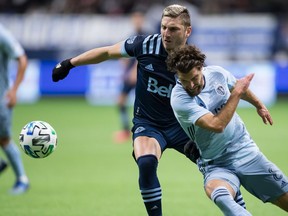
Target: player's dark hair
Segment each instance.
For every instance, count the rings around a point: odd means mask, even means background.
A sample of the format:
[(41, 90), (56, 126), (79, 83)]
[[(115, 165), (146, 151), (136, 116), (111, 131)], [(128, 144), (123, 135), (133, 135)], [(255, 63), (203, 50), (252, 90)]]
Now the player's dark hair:
[(175, 50), (169, 53), (168, 57), (166, 61), (168, 70), (172, 72), (187, 73), (191, 71), (194, 67), (200, 67), (202, 68), (204, 64), (206, 56), (195, 46), (191, 45), (186, 45), (183, 47)]
[(167, 6), (163, 11), (161, 19), (166, 16), (169, 17), (175, 18), (180, 17), (182, 20), (185, 27), (191, 26), (191, 21), (189, 12), (187, 8), (183, 6), (176, 4), (172, 4), (174, 5)]

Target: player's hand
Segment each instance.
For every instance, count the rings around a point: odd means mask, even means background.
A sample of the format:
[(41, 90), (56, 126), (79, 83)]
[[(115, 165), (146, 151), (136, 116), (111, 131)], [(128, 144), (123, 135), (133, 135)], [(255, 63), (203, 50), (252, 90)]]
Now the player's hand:
[(71, 58), (69, 59), (67, 59), (57, 64), (53, 69), (52, 74), (52, 78), (53, 82), (58, 82), (59, 80), (63, 80), (69, 73), (70, 70), (74, 67), (76, 67), (71, 64), (71, 61), (70, 63)]
[(8, 108), (12, 108), (16, 105), (17, 101), (17, 97), (16, 93), (17, 93), (15, 89), (11, 88), (11, 89), (7, 91), (5, 101), (6, 99), (7, 106)]
[(265, 124), (267, 124), (269, 122), (270, 125), (274, 124), (273, 123), (272, 117), (271, 117), (270, 113), (266, 107), (264, 107), (257, 109), (258, 116), (259, 115), (262, 119)]
[(245, 93), (246, 93), (247, 89), (248, 89), (251, 82), (254, 76), (253, 72), (252, 74), (250, 74), (240, 79), (238, 79), (234, 87), (233, 91), (237, 92), (241, 95)]
[(189, 158), (192, 162), (196, 163), (196, 161), (200, 156), (199, 150), (198, 150), (195, 142), (191, 140), (187, 142), (184, 147), (184, 153), (188, 159)]

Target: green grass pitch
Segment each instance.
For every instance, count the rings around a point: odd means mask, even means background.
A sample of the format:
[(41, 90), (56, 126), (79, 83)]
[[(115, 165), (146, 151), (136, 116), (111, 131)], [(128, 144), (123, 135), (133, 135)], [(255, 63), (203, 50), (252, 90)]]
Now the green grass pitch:
[[(99, 107), (91, 106), (82, 98), (43, 98), (37, 104), (29, 105), (20, 104), (15, 108), (13, 121), (14, 139), (18, 145), (18, 135), (24, 125), (33, 120), (41, 120), (49, 122), (58, 133), (58, 146), (54, 153), (45, 159), (34, 159), (29, 157), (21, 150), (23, 160), (31, 182), (31, 187), (28, 193), (20, 196), (12, 196), (7, 193), (15, 180), (10, 166), (0, 177), (0, 215), (7, 216), (103, 216), (135, 216), (146, 215), (138, 187), (138, 169), (131, 156), (132, 147), (130, 142), (123, 144), (116, 144), (112, 142), (112, 133), (120, 128), (118, 112), (115, 107)], [(158, 175), (161, 183), (163, 194), (163, 215), (168, 216), (205, 216), (209, 215), (218, 216), (222, 215), (218, 209), (205, 195), (202, 184), (202, 176), (194, 164), (192, 164), (184, 157), (172, 150), (167, 150), (162, 157), (158, 169)], [(264, 125), (254, 108), (237, 109), (246, 124), (251, 135), (265, 155), (275, 163), (288, 175), (288, 99), (280, 101), (270, 109), (274, 122), (273, 126)], [(288, 215), (285, 212), (270, 204), (264, 204), (260, 201), (242, 189), (247, 206), (254, 216)], [(0, 156), (4, 157), (2, 150)]]

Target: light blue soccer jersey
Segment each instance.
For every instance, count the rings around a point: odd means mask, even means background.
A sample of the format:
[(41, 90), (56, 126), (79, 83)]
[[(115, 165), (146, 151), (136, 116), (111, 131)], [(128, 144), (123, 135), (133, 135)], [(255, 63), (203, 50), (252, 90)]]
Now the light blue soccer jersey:
[[(230, 153), (234, 153), (248, 145), (257, 149), (256, 145), (250, 137), (249, 133), (248, 133), (244, 124), (237, 113), (234, 114), (230, 122), (222, 133), (216, 133), (196, 126), (195, 123), (200, 117), (210, 112), (216, 115), (225, 105), (230, 95), (230, 89), (236, 84), (236, 78), (231, 73), (219, 66), (209, 66), (203, 68), (203, 73), (205, 80), (205, 84), (204, 88), (200, 94), (194, 97), (189, 96), (184, 89), (179, 81), (173, 89), (171, 97), (171, 104), (175, 115), (182, 127), (192, 140), (196, 142), (200, 151), (202, 161), (205, 162), (219, 158), (227, 157), (228, 160)], [(243, 156), (247, 154), (244, 152), (240, 152), (234, 156), (241, 158)]]
[(15, 59), (23, 55), (24, 51), (22, 47), (19, 43), (10, 32), (8, 32), (0, 23), (0, 100), (3, 96), (5, 91), (7, 90), (9, 83), (8, 76), (9, 78), (8, 68), (8, 64), (10, 59)]

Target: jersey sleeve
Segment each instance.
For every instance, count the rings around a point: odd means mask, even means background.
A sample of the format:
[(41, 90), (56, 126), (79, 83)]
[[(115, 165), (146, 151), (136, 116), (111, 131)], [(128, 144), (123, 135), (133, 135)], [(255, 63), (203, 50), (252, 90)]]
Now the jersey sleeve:
[(142, 35), (137, 35), (139, 36), (132, 36), (125, 40), (122, 46), (121, 51), (122, 56), (131, 57), (136, 57), (142, 54), (143, 52), (143, 41), (145, 40), (146, 36)]
[(181, 125), (188, 125), (195, 124), (198, 119), (204, 115), (210, 112), (209, 110), (202, 107), (200, 102), (198, 101), (196, 97), (191, 98), (186, 92), (185, 94), (185, 90), (178, 86), (178, 89), (174, 88), (172, 92), (171, 103), (174, 113)]
[(13, 58), (15, 59), (23, 55), (24, 54), (24, 50), (20, 44), (11, 33), (6, 30), (3, 26), (0, 26), (0, 44), (5, 53), (11, 58)]
[(229, 90), (231, 90), (235, 85), (237, 81), (237, 80), (233, 74), (227, 70), (221, 67), (219, 67), (221, 72), (223, 73), (226, 78), (226, 80)]

